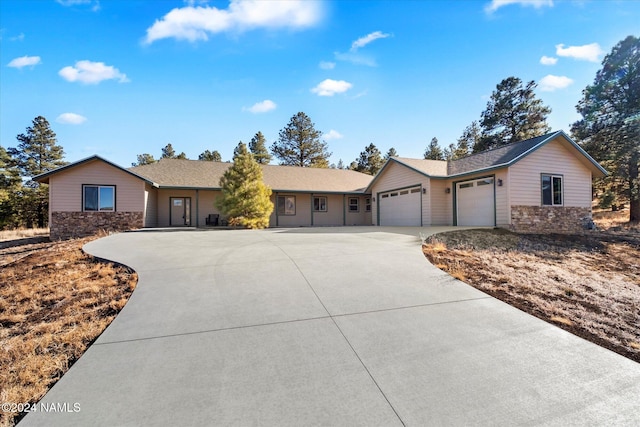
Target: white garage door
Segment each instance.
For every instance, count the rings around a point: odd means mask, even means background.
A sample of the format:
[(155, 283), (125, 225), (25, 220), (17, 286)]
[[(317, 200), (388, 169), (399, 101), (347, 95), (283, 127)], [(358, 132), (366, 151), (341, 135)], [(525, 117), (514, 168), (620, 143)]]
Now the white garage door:
[(380, 226), (421, 226), (421, 199), (420, 195), (421, 191), (420, 187), (400, 190), (379, 194)]
[(494, 178), (485, 178), (483, 179), (473, 180), (462, 182), (456, 184), (456, 190), (457, 198), (456, 202), (457, 210), (457, 225), (464, 226), (495, 226), (495, 209)]

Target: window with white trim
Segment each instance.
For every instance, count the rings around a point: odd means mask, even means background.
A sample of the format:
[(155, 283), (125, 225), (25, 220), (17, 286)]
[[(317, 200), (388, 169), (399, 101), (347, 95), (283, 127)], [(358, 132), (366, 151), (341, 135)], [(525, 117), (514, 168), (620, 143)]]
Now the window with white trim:
[(365, 198), (365, 212), (371, 212), (371, 198)]
[(314, 212), (327, 212), (327, 198), (325, 197), (314, 197), (313, 200), (313, 208)]
[(542, 174), (541, 181), (542, 205), (553, 206), (563, 205), (563, 182), (562, 184), (563, 177), (560, 175)]
[(115, 186), (91, 185), (83, 185), (83, 211), (115, 211)]
[(359, 198), (349, 198), (349, 202), (348, 206), (349, 208), (349, 212), (359, 212)]

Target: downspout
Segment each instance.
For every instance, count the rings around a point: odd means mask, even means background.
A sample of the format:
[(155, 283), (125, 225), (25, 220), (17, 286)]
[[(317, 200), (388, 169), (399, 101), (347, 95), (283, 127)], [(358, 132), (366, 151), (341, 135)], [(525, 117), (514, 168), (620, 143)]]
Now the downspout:
[(199, 226), (199, 189), (196, 189), (196, 228), (200, 227)]

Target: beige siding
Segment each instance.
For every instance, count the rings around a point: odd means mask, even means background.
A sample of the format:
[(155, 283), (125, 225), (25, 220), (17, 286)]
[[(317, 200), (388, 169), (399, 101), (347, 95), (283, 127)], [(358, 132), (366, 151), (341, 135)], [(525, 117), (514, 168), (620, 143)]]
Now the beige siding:
[(326, 197), (327, 201), (327, 212), (313, 212), (313, 225), (318, 226), (332, 226), (343, 225), (344, 221), (344, 209), (343, 202), (346, 203), (343, 199), (343, 195), (327, 194), (317, 194), (313, 194), (313, 197)]
[(111, 185), (116, 186), (116, 212), (144, 212), (145, 192), (145, 182), (121, 170), (99, 160), (95, 160), (63, 171), (50, 177), (50, 211), (75, 212), (82, 211), (82, 184), (103, 185)]
[[(198, 226), (206, 226), (206, 220), (210, 214), (218, 214), (220, 220), (226, 219), (226, 218), (215, 205), (217, 198), (221, 195), (221, 191), (207, 190), (198, 190), (198, 203), (197, 201), (198, 214), (197, 218)], [(196, 219), (194, 215), (193, 224), (196, 225)], [(194, 202), (194, 213), (196, 208), (196, 202)]]
[(276, 220), (276, 196), (275, 192), (272, 196), (272, 201), (274, 204), (274, 212), (270, 219), (270, 225), (274, 226), (285, 227), (311, 226), (311, 198), (310, 194), (298, 193), (278, 193), (277, 196), (295, 196), (296, 204), (296, 211), (295, 215), (278, 215)]
[(430, 188), (428, 189), (426, 197), (430, 198), (431, 212), (431, 222), (425, 225), (453, 225), (452, 204), (452, 197), (453, 193), (450, 189), (449, 193), (445, 192), (447, 188), (451, 189), (452, 185), (451, 181), (445, 180), (440, 180), (432, 179), (430, 182)]
[[(365, 199), (369, 196), (360, 196), (346, 195), (344, 199), (345, 207), (345, 225), (349, 226), (352, 225), (371, 225), (371, 212), (365, 212)], [(355, 197), (359, 199), (359, 212), (349, 212), (349, 198), (352, 198)]]
[(557, 139), (548, 143), (515, 164), (510, 169), (509, 178), (511, 191), (509, 196), (511, 206), (541, 206), (541, 174), (557, 174), (563, 176), (563, 191), (564, 206), (579, 207), (591, 207), (591, 172), (571, 151), (565, 148)]
[(158, 223), (158, 214), (157, 210), (158, 202), (158, 190), (145, 182), (145, 200), (144, 223), (144, 227), (156, 227)]
[(170, 198), (177, 197), (185, 198), (190, 197), (191, 199), (191, 224), (195, 227), (196, 219), (196, 194), (195, 190), (160, 189), (158, 191), (158, 227), (170, 227)]
[[(372, 196), (376, 201), (372, 203), (372, 212), (371, 212), (373, 224), (377, 224), (377, 217), (378, 193), (403, 188), (420, 185), (424, 188), (428, 189), (430, 179), (427, 177), (395, 162), (389, 164), (378, 178), (371, 190)], [(422, 217), (423, 225), (429, 225), (431, 222), (431, 212), (430, 199), (422, 194)]]

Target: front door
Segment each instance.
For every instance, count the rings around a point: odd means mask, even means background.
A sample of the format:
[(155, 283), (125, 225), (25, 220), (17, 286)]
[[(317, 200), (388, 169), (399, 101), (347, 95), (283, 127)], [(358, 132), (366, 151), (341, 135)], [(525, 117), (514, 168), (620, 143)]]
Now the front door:
[(191, 211), (190, 206), (191, 202), (191, 198), (187, 197), (170, 197), (170, 226), (190, 226), (191, 222)]

